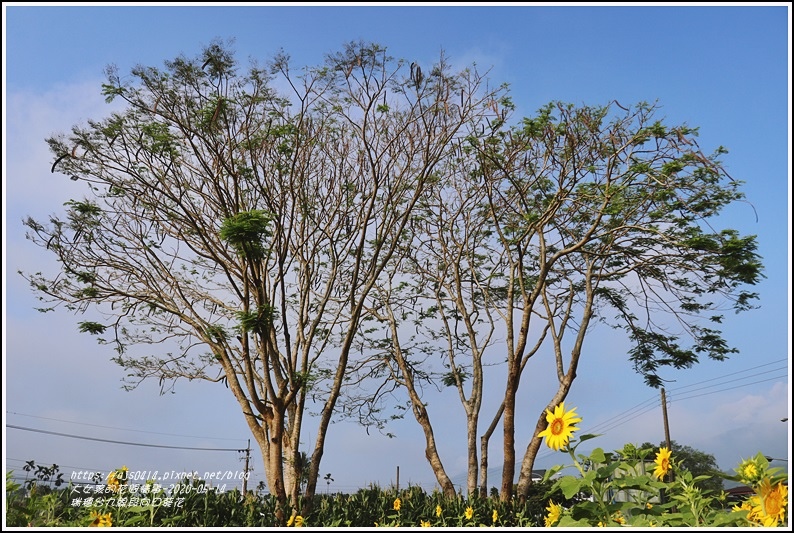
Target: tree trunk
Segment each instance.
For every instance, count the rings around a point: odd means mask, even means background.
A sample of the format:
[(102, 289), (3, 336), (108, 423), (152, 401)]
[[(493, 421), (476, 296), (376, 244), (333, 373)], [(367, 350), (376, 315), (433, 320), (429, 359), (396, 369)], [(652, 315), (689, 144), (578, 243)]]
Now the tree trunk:
[(512, 498), (515, 472), (515, 405), (516, 391), (518, 383), (518, 376), (514, 370), (509, 372), (504, 401), (503, 430), (503, 454), (504, 458), (500, 496), (501, 502), (507, 502)]
[(488, 468), (488, 446), (490, 439), (494, 432), (498, 423), (502, 416), (504, 411), (504, 401), (500, 406), (490, 425), (481, 438), (481, 447), (480, 451), (481, 455), (480, 466), (480, 494), (483, 498), (488, 497), (488, 476), (487, 472)]

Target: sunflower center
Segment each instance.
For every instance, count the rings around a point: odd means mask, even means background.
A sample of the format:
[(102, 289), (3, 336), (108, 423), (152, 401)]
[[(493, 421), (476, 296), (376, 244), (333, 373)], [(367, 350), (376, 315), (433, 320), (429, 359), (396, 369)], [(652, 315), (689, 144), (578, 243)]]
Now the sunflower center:
[(764, 501), (764, 507), (766, 514), (772, 516), (776, 516), (780, 513), (781, 507), (780, 494), (776, 491), (771, 491), (766, 497)]
[(558, 418), (553, 421), (552, 424), (551, 430), (552, 434), (557, 435), (559, 435), (563, 433), (564, 425), (562, 420)]
[(665, 458), (663, 458), (660, 465), (663, 470), (667, 471), (669, 468), (669, 459)]

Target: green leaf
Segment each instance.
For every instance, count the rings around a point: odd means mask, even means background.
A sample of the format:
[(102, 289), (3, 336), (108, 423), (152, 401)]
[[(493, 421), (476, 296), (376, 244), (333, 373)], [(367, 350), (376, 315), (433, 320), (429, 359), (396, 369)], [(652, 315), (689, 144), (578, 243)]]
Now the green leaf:
[(579, 436), (579, 443), (601, 436), (600, 434), (586, 434)]
[(600, 464), (606, 463), (606, 456), (602, 448), (595, 448), (589, 457), (596, 463), (602, 463)]
[(556, 527), (588, 527), (592, 525), (587, 519), (575, 519), (572, 517), (567, 515), (563, 515), (555, 526)]
[[(144, 521), (146, 517), (144, 515), (140, 514), (130, 518), (124, 521), (123, 524), (124, 527), (129, 527)], [(137, 508), (141, 512), (147, 511), (146, 509), (138, 507), (134, 508), (128, 510), (134, 512)]]
[(563, 493), (566, 498), (570, 499), (581, 491), (582, 487), (586, 482), (584, 479), (571, 476), (567, 476), (558, 480), (557, 485)]
[(547, 481), (553, 477), (560, 471), (564, 468), (563, 465), (555, 465), (548, 469), (547, 469), (543, 477), (543, 482)]
[(103, 333), (108, 327), (95, 322), (85, 321), (78, 324), (80, 332), (89, 333), (94, 335)]

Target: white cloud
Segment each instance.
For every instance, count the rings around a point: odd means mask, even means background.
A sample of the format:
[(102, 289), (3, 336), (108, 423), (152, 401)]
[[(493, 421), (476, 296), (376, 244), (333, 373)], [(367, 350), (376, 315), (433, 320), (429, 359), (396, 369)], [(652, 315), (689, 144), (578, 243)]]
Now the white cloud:
[(786, 384), (780, 381), (774, 383), (762, 394), (748, 394), (738, 397), (734, 400), (718, 405), (715, 415), (719, 420), (730, 421), (740, 424), (759, 422), (779, 422), (781, 417), (785, 415), (788, 403)]

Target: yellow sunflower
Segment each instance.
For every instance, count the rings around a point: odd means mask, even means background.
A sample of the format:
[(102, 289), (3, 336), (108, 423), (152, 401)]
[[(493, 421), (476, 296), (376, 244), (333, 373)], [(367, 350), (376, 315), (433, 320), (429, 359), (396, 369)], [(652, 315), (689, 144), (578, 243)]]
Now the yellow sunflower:
[(762, 524), (763, 520), (762, 501), (760, 496), (756, 494), (748, 498), (748, 500), (742, 503), (740, 510), (748, 510), (747, 520)]
[(745, 500), (739, 504), (733, 506), (732, 509), (733, 512), (737, 512), (748, 511), (747, 519), (751, 521), (755, 521), (755, 515), (753, 503), (749, 500)]
[(745, 484), (754, 485), (761, 480), (763, 473), (762, 469), (755, 459), (750, 459), (742, 461), (737, 470), (741, 479)]
[(492, 522), (495, 523), (498, 521), (498, 513), (496, 509), (494, 509), (492, 513)]
[(88, 527), (112, 527), (112, 519), (111, 514), (101, 514), (96, 511), (91, 511), (90, 517), (94, 520)]
[(785, 523), (785, 519), (788, 502), (787, 497), (788, 491), (786, 486), (782, 483), (777, 483), (773, 488), (770, 481), (767, 477), (761, 483), (758, 491), (760, 495), (756, 505), (753, 510), (754, 517), (765, 527), (773, 527), (778, 525), (778, 523)]
[(437, 505), (435, 511), (437, 517), (441, 517), (442, 511), (442, 509), (440, 505)]
[(114, 492), (118, 492), (120, 485), (119, 481), (116, 479), (114, 473), (112, 473), (108, 476), (107, 481), (107, 488), (112, 491)]
[(538, 434), (538, 437), (546, 437), (546, 442), (548, 447), (557, 451), (568, 444), (573, 432), (580, 429), (572, 425), (582, 420), (575, 414), (575, 407), (569, 411), (565, 412), (564, 402), (562, 402), (554, 408), (554, 412), (547, 409), (546, 414), (547, 428)]
[(119, 492), (121, 485), (125, 485), (127, 481), (128, 469), (126, 465), (119, 469), (110, 472), (107, 477), (106, 484), (108, 488), (114, 492)]
[(401, 502), (400, 498), (396, 498), (394, 501), (393, 506), (393, 508), (395, 511), (399, 511), (401, 507)]
[(665, 447), (661, 447), (655, 458), (656, 467), (653, 474), (656, 478), (661, 479), (667, 474), (670, 469), (670, 463), (671, 451)]
[(420, 521), (420, 526), (423, 527), (431, 527), (431, 525), (429, 521)]
[(466, 508), (464, 515), (467, 520), (471, 520), (473, 516), (473, 508), (469, 506), (469, 507)]
[(548, 515), (544, 518), (544, 522), (546, 527), (550, 527), (559, 521), (562, 511), (561, 505), (556, 504), (550, 501), (549, 506), (545, 509), (548, 511)]

